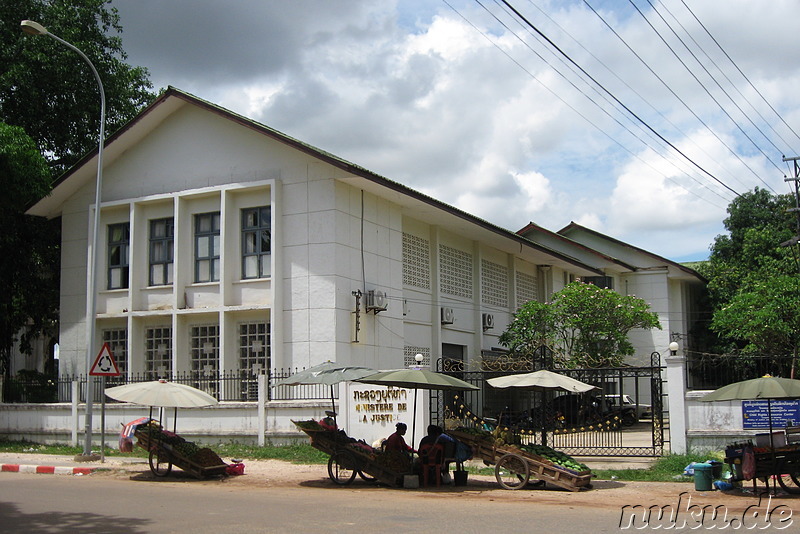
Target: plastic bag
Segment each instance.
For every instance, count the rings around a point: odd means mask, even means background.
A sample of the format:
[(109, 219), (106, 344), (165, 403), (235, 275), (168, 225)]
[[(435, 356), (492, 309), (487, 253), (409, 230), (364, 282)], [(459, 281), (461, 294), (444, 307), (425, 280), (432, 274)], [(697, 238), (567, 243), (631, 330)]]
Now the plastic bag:
[(756, 464), (754, 454), (752, 447), (747, 446), (744, 450), (743, 454), (742, 467), (742, 472), (744, 480), (751, 480), (755, 478), (756, 468)]
[(237, 463), (229, 464), (226, 468), (226, 474), (230, 476), (234, 476), (243, 475), (245, 466), (243, 463), (239, 462)]
[(685, 467), (683, 474), (685, 476), (693, 476), (694, 474), (694, 466), (697, 462), (691, 462), (690, 464)]

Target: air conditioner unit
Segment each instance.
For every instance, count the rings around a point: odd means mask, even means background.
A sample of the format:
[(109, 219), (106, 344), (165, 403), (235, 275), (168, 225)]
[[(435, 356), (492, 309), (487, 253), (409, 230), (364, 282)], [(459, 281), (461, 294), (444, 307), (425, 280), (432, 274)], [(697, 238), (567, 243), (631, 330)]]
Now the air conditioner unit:
[(441, 307), (441, 324), (453, 324), (455, 319), (454, 316), (454, 312), (453, 308), (445, 307)]
[(380, 290), (368, 290), (366, 297), (366, 311), (372, 311), (376, 314), (387, 309), (388, 301), (384, 292)]
[(484, 313), (482, 315), (482, 321), (483, 331), (495, 328), (494, 327), (494, 314)]

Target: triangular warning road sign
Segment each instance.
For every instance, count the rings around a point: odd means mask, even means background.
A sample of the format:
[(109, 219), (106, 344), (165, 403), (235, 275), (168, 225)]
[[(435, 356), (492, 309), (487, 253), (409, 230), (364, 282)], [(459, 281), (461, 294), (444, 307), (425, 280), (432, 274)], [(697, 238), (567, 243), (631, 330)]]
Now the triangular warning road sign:
[(121, 374), (108, 343), (104, 343), (95, 361), (90, 370), (89, 375), (94, 376), (118, 376)]

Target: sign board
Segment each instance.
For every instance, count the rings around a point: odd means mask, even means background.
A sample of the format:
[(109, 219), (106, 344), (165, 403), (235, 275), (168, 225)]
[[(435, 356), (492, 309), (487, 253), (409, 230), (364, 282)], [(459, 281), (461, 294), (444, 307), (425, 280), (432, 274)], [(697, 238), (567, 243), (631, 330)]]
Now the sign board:
[(775, 399), (770, 401), (762, 400), (742, 400), (743, 429), (770, 429), (769, 415), (771, 412), (772, 424), (772, 428), (780, 428), (785, 427), (788, 421), (793, 421), (795, 425), (800, 423), (800, 400), (796, 399), (788, 400), (779, 400)]
[(90, 370), (89, 374), (92, 376), (118, 376), (121, 374), (108, 343), (104, 343), (95, 361)]
[[(340, 383), (339, 414), (337, 421), (340, 428), (344, 428), (350, 436), (365, 440), (369, 445), (379, 439), (386, 438), (396, 430), (395, 425), (399, 422), (407, 423), (408, 428), (405, 440), (410, 446), (415, 422), (414, 406), (415, 392), (411, 389), (363, 384), (354, 382)], [(425, 417), (429, 404), (429, 391), (420, 389), (417, 393), (416, 406), (416, 441), (426, 434)]]

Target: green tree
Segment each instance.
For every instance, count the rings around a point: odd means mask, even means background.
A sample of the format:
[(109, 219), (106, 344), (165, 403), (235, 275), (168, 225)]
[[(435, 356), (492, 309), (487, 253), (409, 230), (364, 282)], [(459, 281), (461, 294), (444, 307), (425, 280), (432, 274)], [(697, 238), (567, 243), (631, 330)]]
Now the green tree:
[(0, 123), (0, 191), (0, 225), (4, 229), (0, 234), (0, 277), (3, 289), (0, 293), (0, 377), (6, 373), (11, 350), (20, 333), (23, 350), (29, 347), (30, 340), (42, 332), (52, 328), (57, 318), (56, 307), (51, 304), (58, 301), (58, 271), (51, 268), (57, 262), (59, 233), (52, 222), (24, 215), (22, 207), (39, 198), (49, 190), (50, 170), (35, 143), (21, 128)]
[[(795, 204), (792, 195), (774, 195), (766, 190), (757, 188), (736, 198), (728, 207), (728, 216), (723, 222), (728, 233), (716, 237), (708, 261), (698, 266), (697, 270), (709, 280), (708, 291), (713, 316), (706, 326), (718, 336), (708, 350), (716, 352), (744, 351), (750, 353), (774, 354), (777, 349), (782, 354), (791, 353), (792, 349), (784, 335), (773, 338), (769, 333), (769, 319), (777, 325), (793, 322), (785, 316), (794, 307), (784, 305), (780, 310), (770, 305), (769, 298), (778, 298), (782, 287), (789, 287), (787, 280), (798, 277), (798, 266), (793, 248), (779, 245), (795, 235), (796, 218), (788, 209)], [(794, 291), (786, 296), (799, 301)], [(764, 328), (764, 336), (757, 333), (756, 328)]]
[(88, 65), (75, 52), (46, 36), (29, 36), (21, 31), (20, 22), (26, 19), (35, 20), (85, 53), (99, 73), (106, 93), (106, 132), (112, 132), (132, 118), (154, 98), (146, 69), (128, 65), (119, 35), (122, 30), (118, 14), (108, 0), (0, 0), (0, 122), (23, 129), (30, 138), (27, 142), (20, 138), (20, 130), (6, 130), (3, 148), (8, 163), (29, 152), (31, 139), (34, 147), (48, 162), (46, 177), (42, 179), (40, 161), (26, 174), (4, 168), (0, 181), (4, 187), (0, 249), (0, 286), (3, 290), (0, 321), (0, 373), (7, 372), (8, 354), (21, 325), (26, 326), (21, 338), (23, 351), (28, 340), (50, 325), (57, 316), (59, 259), (60, 221), (46, 221), (22, 215), (28, 206), (48, 193), (53, 177), (73, 165), (86, 153), (97, 148), (100, 116), (100, 100), (96, 81)]
[(21, 33), (20, 22), (25, 19), (35, 20), (85, 53), (95, 66), (104, 86), (107, 102), (107, 132), (112, 132), (131, 118), (154, 98), (146, 68), (128, 66), (120, 35), (121, 28), (117, 9), (108, 7), (109, 0), (0, 0), (0, 119), (8, 124), (23, 127), (57, 171), (63, 171), (77, 161), (83, 154), (96, 147), (100, 115), (100, 102), (97, 84), (89, 67), (75, 52), (45, 35), (36, 37)]
[(614, 291), (577, 281), (572, 283), (553, 295), (551, 303), (527, 302), (514, 315), (514, 319), (500, 337), (500, 342), (515, 353), (527, 356), (543, 346), (547, 346), (555, 352), (557, 362), (570, 367), (610, 367), (622, 365), (625, 357), (634, 354), (634, 348), (628, 337), (630, 331), (637, 328), (646, 329), (661, 328), (657, 315), (649, 310), (649, 305), (640, 298), (620, 294)]

